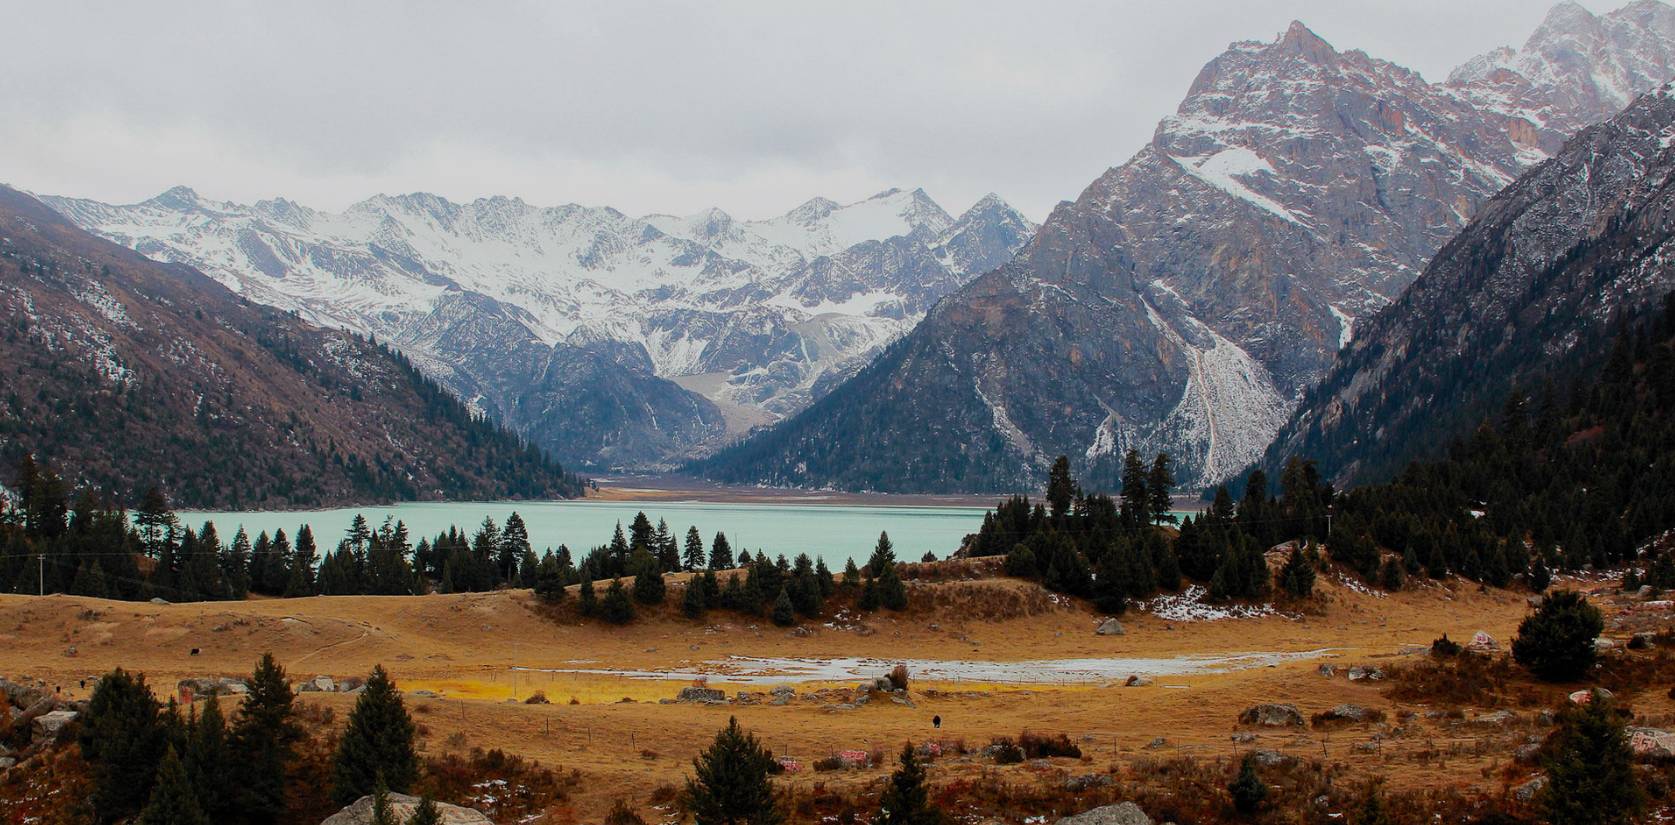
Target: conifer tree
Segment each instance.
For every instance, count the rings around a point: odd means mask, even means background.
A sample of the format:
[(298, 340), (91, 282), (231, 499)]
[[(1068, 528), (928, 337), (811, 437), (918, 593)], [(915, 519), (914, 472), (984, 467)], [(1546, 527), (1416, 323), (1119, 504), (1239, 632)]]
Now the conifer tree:
[(1131, 448), (1125, 453), (1121, 484), (1121, 514), (1124, 524), (1130, 527), (1138, 527), (1151, 523), (1151, 512), (1152, 500), (1147, 489), (1148, 470), (1136, 449)]
[(842, 585), (851, 589), (859, 586), (861, 582), (860, 572), (853, 559), (849, 557), (846, 561), (842, 575)]
[(629, 599), (620, 579), (612, 579), (600, 604), (600, 612), (605, 620), (614, 624), (626, 624), (633, 620), (635, 613), (633, 605)]
[(712, 542), (709, 560), (709, 567), (713, 570), (724, 570), (733, 569), (734, 565), (732, 550), (724, 533), (717, 532)]
[(1280, 586), (1293, 599), (1306, 599), (1312, 595), (1315, 583), (1316, 573), (1315, 565), (1303, 548), (1294, 545), (1280, 573)]
[(527, 528), (524, 521), (515, 510), (508, 518), (499, 536), (497, 551), (497, 569), (501, 583), (514, 584), (518, 582), (519, 562), (531, 551), (531, 547)]
[(865, 579), (858, 602), (859, 609), (870, 612), (878, 610), (882, 604), (882, 598), (877, 581), (868, 573)]
[(696, 619), (703, 616), (707, 607), (707, 596), (702, 578), (695, 576), (685, 586), (682, 602), (682, 608), (685, 615), (690, 618)]
[(1242, 814), (1247, 815), (1255, 813), (1261, 806), (1270, 791), (1255, 772), (1256, 758), (1254, 753), (1247, 753), (1242, 761), (1238, 775), (1228, 788), (1236, 809)]
[(706, 561), (703, 542), (700, 534), (696, 526), (690, 526), (685, 537), (683, 557), (683, 567), (689, 571), (696, 571), (706, 566)]
[(786, 588), (782, 587), (779, 591), (772, 608), (771, 619), (777, 626), (789, 626), (795, 623), (795, 615), (792, 601)]
[(235, 756), (236, 796), (243, 821), (252, 825), (274, 825), (284, 808), (284, 790), (296, 743), (301, 739), (302, 733), (294, 718), (294, 694), (283, 668), (276, 663), (271, 653), (266, 653), (257, 664), (248, 682), (249, 691), (239, 708), (232, 728), (231, 749)]
[(543, 601), (556, 604), (562, 601), (566, 590), (562, 570), (555, 555), (549, 549), (538, 564), (533, 585), (535, 595)]
[(682, 568), (680, 550), (679, 546), (671, 533), (666, 520), (660, 519), (653, 535), (652, 541), (655, 547), (655, 551), (662, 572), (679, 572)]
[(881, 532), (872, 554), (867, 564), (867, 571), (874, 577), (882, 578), (886, 570), (893, 570), (896, 560), (893, 549), (893, 545), (886, 532)]
[(814, 575), (821, 599), (826, 599), (833, 595), (836, 586), (831, 572), (822, 558), (816, 560)]
[(1537, 801), (1549, 822), (1582, 825), (1614, 825), (1639, 821), (1646, 807), (1641, 778), (1635, 772), (1632, 753), (1615, 703), (1596, 690), (1590, 702), (1566, 707), (1558, 718), (1558, 729), (1545, 751), (1544, 765), (1549, 781)]
[(199, 804), (186, 770), (172, 745), (166, 748), (161, 762), (157, 767), (149, 799), (138, 820), (138, 825), (209, 825), (209, 821)]
[(718, 733), (712, 745), (694, 761), (695, 776), (686, 780), (685, 801), (694, 816), (696, 825), (777, 825), (785, 820), (777, 804), (769, 778), (774, 758), (751, 734), (742, 730), (734, 717), (730, 719), (727, 727)]
[(1075, 481), (1071, 475), (1068, 457), (1060, 454), (1050, 469), (1046, 497), (1051, 507), (1051, 515), (1055, 522), (1060, 521), (1068, 515), (1073, 501), (1079, 492)]
[(442, 825), (442, 820), (440, 812), (435, 803), (430, 796), (424, 795), (416, 806), (412, 816), (405, 825)]
[(234, 765), (225, 722), (217, 696), (212, 692), (205, 701), (203, 711), (192, 726), (185, 756), (185, 764), (200, 807), (205, 815), (214, 822), (227, 822), (236, 814), (237, 806), (232, 794), (236, 786), (232, 773)]
[(137, 814), (149, 797), (165, 742), (158, 714), (158, 705), (144, 679), (117, 668), (100, 679), (91, 698), (87, 712), (81, 718), (79, 741), (82, 754), (89, 764), (93, 782), (91, 801), (99, 822), (112, 822)]
[(652, 605), (661, 604), (666, 597), (666, 586), (662, 575), (659, 571), (659, 562), (648, 555), (636, 575), (634, 581), (634, 598), (642, 604)]
[(415, 727), (394, 684), (383, 667), (376, 665), (351, 711), (334, 760), (333, 778), (334, 782), (333, 797), (339, 804), (346, 805), (371, 792), (381, 778), (393, 790), (406, 792), (417, 778), (418, 761), (413, 742)]
[(578, 610), (584, 616), (592, 616), (597, 613), (598, 605), (592, 578), (584, 576), (579, 585)]
[(1551, 681), (1567, 681), (1579, 678), (1592, 668), (1596, 658), (1595, 640), (1604, 628), (1601, 612), (1576, 591), (1560, 590), (1544, 596), (1537, 610), (1522, 621), (1511, 646), (1513, 658), (1540, 678)]
[(873, 821), (878, 825), (941, 825), (947, 820), (942, 812), (933, 806), (929, 799), (924, 767), (919, 761), (911, 743), (906, 743), (903, 748), (899, 758), (900, 765), (890, 778), (880, 799), (880, 811)]
[(392, 809), (389, 798), (389, 791), (383, 780), (379, 777), (372, 793), (371, 825), (403, 825)]
[(1172, 514), (1173, 504), (1171, 496), (1175, 481), (1171, 467), (1171, 458), (1168, 453), (1160, 452), (1155, 457), (1148, 475), (1146, 487), (1149, 498), (1151, 519), (1157, 523), (1175, 523), (1178, 519)]

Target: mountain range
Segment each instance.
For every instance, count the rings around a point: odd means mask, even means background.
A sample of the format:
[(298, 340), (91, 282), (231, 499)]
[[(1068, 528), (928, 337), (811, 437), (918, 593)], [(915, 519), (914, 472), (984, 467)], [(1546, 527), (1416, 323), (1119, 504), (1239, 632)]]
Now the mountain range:
[(141, 203), (117, 206), (70, 198), (43, 199), (78, 224), (159, 260), (190, 264), (255, 302), (294, 311), (313, 322), (375, 336), (391, 344), (473, 406), (563, 459), (597, 467), (662, 466), (757, 425), (794, 413), (859, 367), (887, 342), (907, 332), (937, 298), (1006, 261), (1036, 227), (996, 196), (988, 196), (955, 218), (922, 191), (890, 190), (851, 205), (815, 198), (775, 219), (742, 222), (715, 208), (692, 215), (629, 217), (613, 209), (569, 205), (544, 209), (502, 196), (460, 204), (429, 194), (372, 197), (340, 213), (321, 212), (280, 198), (248, 205), (213, 201), (181, 186)]
[(849, 382), (772, 429), (696, 465), (698, 471), (726, 481), (904, 491), (1034, 488), (1055, 455), (1070, 455), (1079, 476), (1105, 488), (1115, 483), (1124, 451), (1169, 452), (1182, 485), (1197, 486), (1227, 479), (1258, 459), (1308, 390), (1356, 335), (1356, 325), (1397, 299), (1439, 249), (1515, 176), (1546, 160), (1575, 128), (1605, 119), (1675, 72), (1675, 9), (1645, 0), (1600, 17), (1571, 2), (1558, 5), (1520, 49), (1501, 49), (1470, 61), (1440, 83), (1358, 51), (1339, 51), (1299, 22), (1271, 42), (1237, 42), (1203, 68), (1177, 110), (1132, 159), (1100, 176), (1075, 201), (1061, 204), (1013, 260), (944, 298), (917, 328)]
[(1446, 245), (1401, 298), (1369, 321), (1323, 380), (1311, 389), (1266, 454), (1265, 465), (1273, 471), (1292, 455), (1316, 456), (1324, 473), (1343, 483), (1389, 478), (1415, 458), (1437, 458), (1448, 443), (1499, 412), (1514, 389), (1539, 398), (1542, 403), (1562, 403), (1563, 380), (1602, 369), (1612, 341), (1625, 325), (1662, 308), (1663, 300), (1675, 287), (1675, 272), (1667, 265), (1675, 249), (1675, 89), (1668, 84), (1642, 97), (1616, 117), (1580, 132), (1555, 156), (1494, 197), (1464, 231)]
[(91, 487), (124, 502), (137, 501), (152, 485), (162, 488), (178, 506), (204, 508), (314, 507), (386, 500), (549, 498), (580, 495), (582, 483), (532, 446), (478, 416), (394, 351), (351, 333), (315, 326), (284, 311), (246, 300), (188, 266), (157, 262), (84, 231), (28, 195), (0, 186), (0, 423), (0, 455), (13, 462), (29, 453), (64, 475), (72, 488)]

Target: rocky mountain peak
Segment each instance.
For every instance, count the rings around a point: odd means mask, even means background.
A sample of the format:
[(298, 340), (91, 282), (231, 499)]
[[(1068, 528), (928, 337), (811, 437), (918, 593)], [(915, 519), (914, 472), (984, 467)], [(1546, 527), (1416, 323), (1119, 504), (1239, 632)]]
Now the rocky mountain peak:
[(1287, 29), (1275, 43), (1275, 54), (1294, 56), (1316, 63), (1327, 63), (1339, 56), (1334, 48), (1325, 40), (1300, 21), (1293, 20)]

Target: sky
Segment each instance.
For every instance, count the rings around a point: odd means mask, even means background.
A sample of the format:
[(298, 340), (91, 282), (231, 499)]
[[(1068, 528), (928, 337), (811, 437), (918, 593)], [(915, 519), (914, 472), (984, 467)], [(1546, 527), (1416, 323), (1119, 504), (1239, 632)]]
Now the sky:
[[(816, 195), (848, 203), (889, 187), (922, 187), (952, 212), (993, 191), (1036, 220), (1141, 147), (1207, 62), (1236, 40), (1272, 40), (1297, 18), (1342, 50), (1357, 48), (1441, 80), (1454, 65), (1497, 46), (1521, 44), (1551, 6), (1544, 0), (1031, 0), (607, 2), (123, 2), (0, 0), (9, 31), (0, 53), (0, 180), (34, 192), (133, 203), (181, 183), (210, 198), (246, 202), (276, 196), (335, 211), (374, 194), (430, 191), (457, 200), (507, 194), (533, 203), (613, 206), (629, 214), (688, 213), (715, 206), (743, 219), (775, 216)], [(1604, 13), (1627, 0), (1584, 0), (1583, 6)]]

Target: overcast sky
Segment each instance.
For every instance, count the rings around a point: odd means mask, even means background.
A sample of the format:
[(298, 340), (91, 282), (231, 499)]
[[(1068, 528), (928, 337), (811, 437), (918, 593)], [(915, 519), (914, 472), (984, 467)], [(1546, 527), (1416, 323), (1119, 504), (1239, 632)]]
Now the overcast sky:
[[(848, 202), (891, 186), (921, 186), (952, 212), (994, 190), (1036, 219), (1137, 150), (1178, 102), (1201, 66), (1235, 40), (1272, 40), (1295, 17), (1341, 49), (1358, 48), (1442, 79), (1453, 65), (1498, 45), (1520, 45), (1550, 7), (1546, 0), (1219, 0), (770, 2), (426, 3), (336, 2), (0, 2), (9, 33), (0, 49), (0, 179), (33, 191), (130, 203), (182, 183), (211, 198), (247, 201), (277, 195), (334, 210), (377, 192), (433, 191), (457, 200), (502, 193), (540, 204), (612, 205), (628, 213), (689, 212), (714, 205), (746, 219), (780, 213), (817, 194)], [(1598, 13), (1627, 0), (1585, 0)]]

